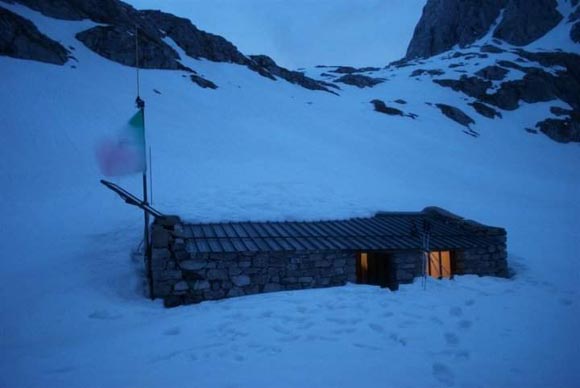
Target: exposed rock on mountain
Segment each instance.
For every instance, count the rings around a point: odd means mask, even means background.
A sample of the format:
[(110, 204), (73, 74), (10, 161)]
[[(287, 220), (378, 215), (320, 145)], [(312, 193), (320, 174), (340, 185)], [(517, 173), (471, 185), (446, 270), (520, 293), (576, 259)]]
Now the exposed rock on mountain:
[(446, 51), (457, 45), (464, 47), (483, 37), (488, 32), (490, 27), (499, 16), (501, 11), (506, 5), (508, 0), (477, 0), (473, 1), (453, 0), (429, 0), (423, 10), (422, 16), (416, 28), (411, 42), (407, 51), (406, 58), (410, 59), (419, 57), (426, 58)]
[(332, 72), (340, 74), (348, 74), (359, 73), (377, 71), (381, 69), (374, 67), (368, 67), (358, 68), (347, 66), (338, 66), (340, 67), (336, 67), (336, 69), (330, 71)]
[(509, 70), (507, 70), (499, 66), (498, 66), (492, 65), (494, 66), (489, 66), (482, 69), (477, 72), (476, 71), (476, 75), (482, 78), (489, 80), (503, 80), (509, 72)]
[(360, 74), (347, 74), (333, 81), (336, 82), (342, 83), (362, 88), (369, 87), (369, 88), (379, 84), (385, 81), (385, 79), (379, 78), (375, 78), (367, 76)]
[[(379, 99), (375, 99), (370, 101), (373, 106), (375, 111), (381, 113), (386, 114), (392, 116), (397, 116), (408, 117), (413, 119), (417, 119), (418, 115), (413, 113), (406, 113), (399, 109), (387, 106), (385, 102)], [(402, 101), (401, 99), (397, 101)]]
[(443, 70), (439, 69), (432, 69), (428, 70), (422, 69), (418, 69), (413, 71), (410, 75), (410, 77), (417, 77), (425, 74), (433, 76), (440, 76), (446, 73)]
[(404, 112), (396, 108), (390, 107), (387, 106), (384, 101), (377, 99), (375, 99), (370, 102), (374, 105), (374, 110), (378, 112), (390, 115), (394, 115), (403, 116)]
[(41, 33), (32, 22), (4, 8), (0, 7), (0, 55), (24, 59), (28, 59), (55, 64), (62, 65), (69, 59), (68, 52), (62, 45)]
[(503, 17), (500, 23), (494, 31), (494, 37), (515, 45), (524, 46), (543, 36), (560, 22), (563, 16), (557, 11), (557, 0), (475, 0), (471, 1), (455, 0), (429, 0), (423, 10), (423, 14), (416, 28), (405, 58), (410, 59), (419, 57), (426, 58), (446, 51), (457, 45), (465, 47), (480, 39), (490, 31), (503, 11)]
[(475, 102), (468, 104), (471, 106), (481, 115), (485, 117), (493, 119), (496, 117), (502, 118), (502, 114), (489, 106), (479, 102)]
[(443, 114), (454, 121), (468, 128), (470, 125), (476, 122), (469, 116), (460, 109), (459, 108), (444, 104), (435, 104), (436, 107), (440, 109)]
[(536, 128), (549, 137), (554, 140), (561, 143), (580, 142), (580, 117), (570, 117), (563, 119), (557, 119), (549, 118), (536, 124)]
[(254, 61), (256, 65), (266, 70), (270, 73), (276, 76), (286, 80), (291, 83), (297, 84), (307, 89), (324, 91), (335, 94), (337, 94), (328, 88), (337, 88), (336, 86), (322, 81), (318, 81), (311, 78), (307, 77), (301, 72), (293, 71), (288, 70), (277, 65), (273, 59), (265, 55), (255, 55), (249, 57)]
[(571, 30), (571, 38), (574, 42), (579, 43), (580, 43), (580, 22), (576, 22), (573, 26)]
[(231, 43), (222, 37), (199, 30), (192, 24), (190, 20), (159, 11), (141, 11), (140, 14), (145, 20), (149, 21), (155, 26), (157, 30), (162, 31), (164, 35), (169, 37), (189, 56), (197, 59), (204, 58), (216, 62), (227, 62), (247, 65), (252, 62), (245, 56)]
[(244, 55), (231, 43), (222, 37), (199, 30), (189, 20), (159, 11), (138, 11), (129, 5), (117, 0), (71, 0), (63, 1), (41, 0), (13, 0), (40, 12), (47, 16), (68, 20), (90, 19), (96, 22), (108, 24), (105, 26), (97, 26), (77, 34), (77, 39), (98, 54), (110, 60), (129, 66), (136, 66), (135, 54), (135, 31), (138, 30), (140, 58), (139, 65), (144, 68), (184, 70), (192, 73), (191, 79), (201, 87), (210, 88), (218, 87), (214, 83), (199, 76), (191, 69), (181, 64), (179, 54), (163, 39), (168, 36), (189, 56), (196, 59), (202, 58), (217, 62), (236, 63), (247, 67), (265, 77), (275, 80), (277, 76), (309, 89), (331, 92), (328, 88), (337, 86), (311, 79), (298, 72), (292, 72), (277, 65), (269, 58), (261, 56), (251, 58)]
[(116, 0), (12, 0), (38, 11), (47, 16), (54, 18), (68, 20), (75, 20), (90, 19), (99, 23), (126, 23), (135, 22), (135, 18), (137, 11), (129, 5)]
[[(126, 65), (136, 67), (136, 58), (135, 54), (136, 40), (135, 31), (131, 30), (124, 26), (99, 26), (77, 33), (76, 38), (92, 50), (102, 56), (110, 60)], [(139, 63), (140, 67), (144, 68), (165, 69), (186, 69), (179, 61), (179, 56), (174, 50), (159, 39), (143, 33), (139, 33), (138, 37), (140, 58)]]
[(558, 24), (564, 17), (557, 11), (557, 0), (510, 0), (504, 12), (502, 21), (494, 31), (494, 37), (501, 39), (511, 44), (519, 46), (523, 46), (533, 42), (544, 35)]
[(219, 87), (214, 83), (198, 75), (194, 74), (193, 74), (189, 76), (191, 77), (190, 78), (194, 83), (203, 88), (216, 89)]

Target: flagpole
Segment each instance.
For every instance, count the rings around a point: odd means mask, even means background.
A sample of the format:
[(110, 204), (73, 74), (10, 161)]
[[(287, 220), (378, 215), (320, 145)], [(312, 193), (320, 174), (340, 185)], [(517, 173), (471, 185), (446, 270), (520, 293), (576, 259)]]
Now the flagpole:
[[(151, 253), (151, 245), (149, 233), (149, 213), (144, 210), (144, 244), (145, 250), (144, 255), (144, 259), (146, 266), (147, 275), (149, 286), (149, 295), (150, 299), (154, 300), (154, 294), (152, 274)], [(136, 106), (140, 109), (143, 126), (144, 147), (144, 151), (146, 154), (146, 141), (145, 118), (145, 102), (140, 98), (139, 57), (139, 44), (138, 27), (136, 27), (136, 34), (135, 32), (136, 40), (136, 73), (137, 89)], [(148, 204), (147, 169), (147, 156), (145, 153), (144, 158), (144, 167), (142, 176), (143, 194), (143, 203), (146, 207)]]

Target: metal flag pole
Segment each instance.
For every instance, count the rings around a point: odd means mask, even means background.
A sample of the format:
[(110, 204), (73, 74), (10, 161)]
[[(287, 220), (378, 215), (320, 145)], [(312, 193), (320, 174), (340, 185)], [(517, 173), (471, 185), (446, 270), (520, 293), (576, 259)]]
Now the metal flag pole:
[[(149, 286), (149, 295), (150, 299), (154, 299), (151, 258), (151, 245), (149, 233), (149, 213), (144, 210), (144, 258)], [(144, 142), (146, 143), (145, 116), (145, 102), (140, 97), (140, 84), (139, 71), (140, 67), (139, 62), (139, 41), (138, 28), (137, 26), (135, 35), (136, 39), (135, 49), (136, 63), (136, 73), (137, 91), (136, 104), (141, 113), (141, 117), (143, 125), (143, 134)], [(148, 207), (148, 192), (147, 165), (146, 144), (144, 146), (144, 166), (142, 178), (143, 192), (143, 205)]]

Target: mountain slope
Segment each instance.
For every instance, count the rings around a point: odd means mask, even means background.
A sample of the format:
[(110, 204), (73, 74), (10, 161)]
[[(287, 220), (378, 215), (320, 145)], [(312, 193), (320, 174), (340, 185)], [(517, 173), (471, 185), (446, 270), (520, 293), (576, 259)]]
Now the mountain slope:
[[(120, 128), (134, 112), (135, 70), (103, 58), (75, 39), (78, 33), (97, 26), (94, 20), (56, 20), (17, 4), (1, 5), (33, 22), (40, 32), (69, 49), (76, 59), (60, 66), (0, 56), (3, 137), (0, 166), (3, 262), (0, 289), (2, 304), (0, 386), (28, 387), (227, 386), (383, 386), (386, 380), (397, 386), (421, 387), (472, 386), (572, 386), (580, 377), (571, 360), (579, 358), (576, 334), (579, 321), (577, 256), (580, 182), (578, 144), (561, 144), (523, 130), (552, 115), (551, 108), (571, 109), (562, 99), (533, 103), (518, 100), (518, 110), (499, 110), (503, 119), (479, 116), (470, 98), (431, 81), (452, 78), (459, 60), (470, 76), (499, 59), (517, 63), (517, 54), (507, 51), (485, 58), (475, 57), (477, 47), (424, 60), (377, 69), (316, 68), (307, 74), (332, 82), (348, 73), (383, 79), (372, 88), (340, 83), (340, 96), (310, 90), (281, 80), (273, 81), (242, 65), (191, 58), (171, 37), (163, 40), (179, 57), (181, 64), (220, 86), (206, 90), (191, 83), (189, 70), (141, 70), (141, 94), (147, 105), (147, 133), (153, 156), (154, 206), (165, 212), (179, 214), (191, 220), (310, 219), (367, 216), (378, 210), (415, 210), (435, 204), (470, 218), (507, 228), (513, 279), (462, 277), (450, 282), (429, 281), (425, 292), (418, 281), (394, 293), (366, 286), (261, 295), (168, 310), (144, 297), (141, 259), (129, 257), (141, 238), (143, 216), (100, 186), (94, 151), (100, 140)], [(444, 116), (441, 106), (456, 107), (475, 120), (468, 128)], [(140, 193), (140, 176), (115, 179), (132, 192)], [(375, 111), (374, 99), (402, 112), (393, 116)], [(562, 69), (532, 60), (527, 64), (553, 75)], [(522, 79), (523, 72), (510, 68), (509, 79)]]

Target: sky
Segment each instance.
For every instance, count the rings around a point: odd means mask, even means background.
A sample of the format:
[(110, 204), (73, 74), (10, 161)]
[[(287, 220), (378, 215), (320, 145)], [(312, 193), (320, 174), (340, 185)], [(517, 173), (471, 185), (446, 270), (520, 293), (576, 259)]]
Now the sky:
[(166, 0), (162, 2), (155, 0), (127, 0), (138, 9), (158, 9), (191, 19), (198, 28), (223, 36), (232, 42), (245, 54), (265, 54), (271, 56), (278, 64), (292, 69), (322, 65), (381, 66), (403, 57), (426, 0), (368, 0), (362, 1), (340, 0)]

